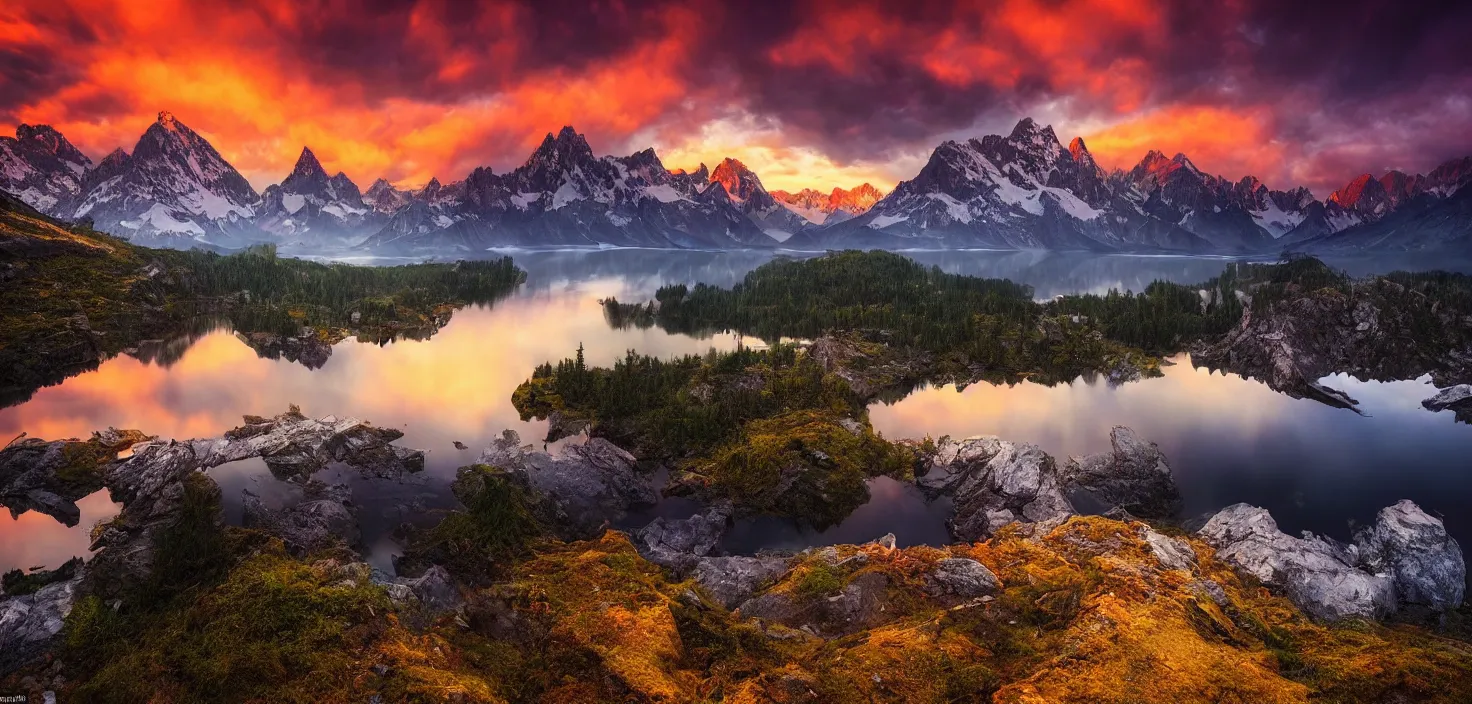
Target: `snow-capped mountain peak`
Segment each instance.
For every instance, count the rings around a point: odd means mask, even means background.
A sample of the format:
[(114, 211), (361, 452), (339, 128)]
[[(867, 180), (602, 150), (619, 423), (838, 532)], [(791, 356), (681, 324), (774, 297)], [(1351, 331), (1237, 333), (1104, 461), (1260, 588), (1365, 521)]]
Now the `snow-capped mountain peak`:
[(794, 193), (780, 190), (771, 191), (770, 195), (778, 202), (799, 216), (816, 225), (835, 224), (866, 212), (885, 195), (869, 183), (864, 183), (850, 190), (836, 187), (826, 194), (810, 188), (806, 188)]
[(203, 138), (165, 110), (138, 141), (131, 155), (116, 154), (109, 157), (106, 174), (100, 164), (96, 175), (88, 174), (86, 191), (81, 194), (73, 216), (92, 218), (98, 228), (138, 238), (151, 243), (167, 243), (179, 240), (210, 242), (233, 242), (255, 230), (251, 223), (261, 198), (244, 178)]
[(282, 184), (293, 181), (308, 182), (315, 182), (320, 181), (325, 183), (328, 178), (327, 173), (309, 147), (304, 147), (291, 173)]
[(378, 178), (363, 195), (364, 203), (376, 212), (386, 215), (392, 214), (409, 203), (413, 195), (408, 191), (398, 189), (384, 178)]
[[(763, 195), (768, 195), (756, 174), (739, 160), (727, 157), (709, 175), (710, 182), (721, 184), (734, 202), (743, 202), (754, 199), (760, 200)], [(759, 202), (758, 206), (768, 205)]]
[(727, 156), (709, 175), (711, 185), (719, 184), (732, 203), (743, 213), (777, 241), (784, 241), (793, 234), (810, 224), (809, 219), (795, 213), (785, 205), (781, 204), (767, 192), (756, 173), (738, 160)]
[(1382, 183), (1367, 173), (1357, 177), (1344, 187), (1337, 190), (1329, 197), (1329, 201), (1337, 204), (1346, 210), (1357, 213), (1366, 220), (1376, 219), (1389, 211), (1392, 205), (1391, 196)]
[(17, 128), (15, 137), (0, 137), (0, 188), (12, 193), (31, 206), (49, 213), (63, 216), (81, 191), (83, 178), (92, 161), (49, 125), (20, 124)]
[(362, 229), (380, 227), (383, 213), (365, 203), (357, 186), (342, 171), (331, 177), (310, 148), (304, 146), (292, 170), (280, 184), (268, 187), (264, 193), (256, 222), (260, 229), (289, 244), (301, 243), (315, 245), (355, 243), (363, 238)]

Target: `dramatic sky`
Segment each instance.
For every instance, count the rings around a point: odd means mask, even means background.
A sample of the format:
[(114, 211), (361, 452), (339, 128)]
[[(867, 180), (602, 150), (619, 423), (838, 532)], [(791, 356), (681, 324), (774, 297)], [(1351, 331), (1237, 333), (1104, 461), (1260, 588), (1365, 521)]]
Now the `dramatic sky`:
[(312, 147), (329, 171), (344, 170), (364, 187), (380, 175), (405, 186), (458, 179), (480, 164), (502, 171), (520, 164), (545, 134), (569, 123), (587, 135), (596, 152), (624, 154), (653, 145), (670, 169), (736, 156), (755, 168), (769, 188), (852, 186), (866, 180), (885, 188), (916, 173), (938, 141), (1006, 131), (1024, 114), (1053, 125), (1064, 142), (1080, 134), (1106, 168), (1134, 165), (1148, 149), (1187, 153), (1202, 168), (1234, 179), (1253, 173), (1275, 188), (1307, 184), (1321, 197), (1360, 172), (1426, 171), (1445, 159), (1472, 153), (1472, 3), (1343, 0), (1327, 4), (1281, 0), (955, 0), (742, 2), (635, 0), (509, 2), (293, 0), (194, 1), (6, 0), (0, 4), (0, 125), (51, 123), (96, 159), (118, 146), (129, 149), (162, 108), (201, 133), (259, 188), (285, 177), (304, 144)]

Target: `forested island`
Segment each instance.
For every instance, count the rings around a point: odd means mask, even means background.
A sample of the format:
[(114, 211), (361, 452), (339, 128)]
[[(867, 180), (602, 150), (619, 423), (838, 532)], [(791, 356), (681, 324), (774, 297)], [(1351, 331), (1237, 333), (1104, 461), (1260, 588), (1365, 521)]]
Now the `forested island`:
[(54, 221), (5, 194), (0, 194), (0, 385), (0, 405), (23, 402), (36, 389), (97, 366), (104, 359), (136, 349), (141, 343), (189, 334), (215, 323), (226, 323), (261, 353), (320, 367), (334, 343), (353, 335), (364, 342), (381, 342), (400, 337), (426, 337), (445, 324), (455, 309), (468, 304), (493, 301), (511, 292), (526, 276), (510, 259), (385, 267), (362, 267), (279, 258), (272, 246), (257, 246), (232, 255), (140, 247), (88, 227)]
[[(1317, 385), (1317, 378), (1338, 372), (1379, 380), (1411, 379), (1429, 373), (1439, 387), (1472, 382), (1472, 276), (1442, 272), (1398, 272), (1356, 280), (1310, 257), (1294, 256), (1277, 263), (1229, 262), (1220, 276), (1193, 286), (1157, 280), (1142, 291), (1063, 296), (1039, 303), (1028, 288), (1008, 281), (949, 274), (891, 253), (847, 251), (807, 260), (774, 261), (749, 273), (743, 282), (729, 289), (704, 285), (663, 287), (645, 304), (604, 300), (606, 318), (613, 327), (657, 325), (668, 331), (699, 335), (731, 330), (772, 342), (790, 338), (817, 340), (825, 335), (871, 345), (849, 344), (838, 369), (861, 389), (920, 383), (1017, 382), (1060, 383), (1091, 373), (1119, 382), (1157, 375), (1161, 356), (1191, 350), (1194, 362), (1260, 379), (1282, 392), (1351, 407), (1353, 402)], [(876, 377), (869, 370), (876, 368), (888, 371)]]

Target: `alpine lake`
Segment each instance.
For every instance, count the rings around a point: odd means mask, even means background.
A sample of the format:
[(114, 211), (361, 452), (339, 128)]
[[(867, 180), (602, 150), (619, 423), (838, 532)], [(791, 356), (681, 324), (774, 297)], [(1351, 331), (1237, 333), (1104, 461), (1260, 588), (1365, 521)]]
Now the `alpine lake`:
[[(511, 393), (539, 364), (568, 357), (582, 344), (589, 365), (609, 365), (629, 350), (664, 357), (763, 344), (728, 333), (701, 338), (609, 325), (599, 299), (646, 301), (662, 285), (703, 283), (728, 287), (774, 256), (812, 256), (792, 253), (607, 250), (509, 252), (528, 278), (512, 295), (493, 304), (462, 309), (433, 337), (374, 345), (350, 339), (336, 345), (321, 368), (261, 357), (225, 326), (149, 345), (136, 356), (122, 355), (0, 411), (0, 437), (81, 438), (111, 425), (174, 439), (214, 437), (240, 424), (243, 414), (271, 416), (296, 403), (307, 416), (352, 416), (404, 431), (400, 445), (427, 450), (426, 471), (394, 481), (365, 479), (343, 470), (362, 518), (362, 548), (372, 565), (391, 571), (395, 528), (405, 522), (426, 523), (456, 504), (448, 488), (457, 468), (473, 462), (490, 441), (513, 429), (526, 442), (541, 442), (547, 423), (520, 420)], [(1162, 377), (1119, 385), (1085, 377), (1055, 386), (1032, 384), (923, 387), (894, 402), (877, 402), (868, 409), (872, 423), (887, 439), (988, 435), (1032, 443), (1061, 459), (1108, 449), (1111, 426), (1125, 425), (1159, 446), (1170, 461), (1189, 521), (1239, 501), (1266, 507), (1286, 533), (1308, 530), (1343, 540), (1385, 506), (1405, 497), (1443, 519), (1453, 537), (1468, 545), (1472, 536), (1472, 427), (1420, 406), (1434, 391), (1428, 379), (1379, 384), (1336, 374), (1321, 381), (1360, 401), (1360, 413), (1278, 394), (1260, 382), (1194, 367), (1188, 354), (1173, 356)], [(1030, 284), (1038, 300), (1071, 293), (1141, 290), (1154, 279), (1196, 284), (1220, 273), (1230, 259), (1023, 252), (952, 251), (903, 253), (946, 271)], [(900, 546), (947, 543), (945, 499), (930, 503), (912, 486), (882, 477), (870, 481), (871, 499), (840, 523), (820, 532), (774, 516), (740, 519), (722, 546), (731, 555), (871, 540), (892, 532)], [(120, 510), (102, 490), (80, 502), (82, 521), (71, 529), (44, 514), (0, 515), (0, 571), (57, 565), (88, 552), (90, 528)], [(223, 491), (226, 521), (240, 522), (242, 493), (248, 489), (276, 508), (300, 499), (297, 486), (274, 479), (261, 459), (250, 459), (210, 470)], [(1472, 273), (1472, 262), (1379, 258), (1326, 261), (1352, 275), (1435, 268)], [(634, 529), (658, 516), (685, 517), (699, 508), (689, 499), (668, 498), (626, 516), (615, 528)], [(359, 264), (395, 264), (387, 260), (347, 260)]]

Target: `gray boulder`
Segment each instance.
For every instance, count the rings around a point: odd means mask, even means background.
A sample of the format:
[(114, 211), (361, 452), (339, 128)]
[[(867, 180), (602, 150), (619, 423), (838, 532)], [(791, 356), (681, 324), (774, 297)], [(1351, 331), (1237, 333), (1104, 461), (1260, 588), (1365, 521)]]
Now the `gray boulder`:
[(263, 529), (280, 538), (294, 554), (301, 555), (339, 545), (351, 547), (357, 544), (360, 538), (359, 523), (349, 487), (342, 485), (329, 485), (313, 478), (305, 487), (303, 499), (294, 505), (280, 510), (269, 509), (257, 495), (246, 489), (243, 500), (243, 526)]
[(719, 557), (704, 557), (697, 560), (691, 576), (709, 595), (728, 609), (732, 609), (748, 599), (761, 588), (781, 577), (787, 570), (787, 559), (778, 557), (723, 556)]
[(672, 520), (657, 518), (645, 527), (635, 532), (633, 542), (641, 555), (650, 561), (669, 568), (682, 576), (694, 568), (701, 558), (712, 554), (728, 530), (732, 514), (732, 506), (728, 503), (721, 503), (686, 519)]
[(1139, 533), (1162, 568), (1170, 570), (1194, 571), (1197, 564), (1198, 557), (1188, 542), (1180, 538), (1173, 538), (1158, 532), (1147, 526), (1141, 526)]
[(424, 451), (391, 445), (404, 434), (397, 429), (379, 428), (359, 419), (331, 416), (315, 419), (304, 416), (294, 406), (285, 413), (270, 419), (246, 415), (244, 425), (227, 432), (222, 438), (205, 441), (192, 441), (201, 460), (208, 467), (251, 457), (261, 457), (274, 474), (280, 477), (305, 477), (333, 462), (342, 462), (368, 476), (394, 478), (424, 469)]
[(956, 597), (962, 599), (970, 599), (994, 593), (1000, 588), (1000, 581), (990, 570), (977, 561), (966, 558), (946, 558), (938, 561), (933, 569), (924, 578), (926, 593), (936, 597)]
[(1237, 503), (1215, 514), (1197, 534), (1217, 550), (1217, 558), (1255, 577), (1265, 585), (1279, 589), (1293, 602), (1312, 616), (1331, 621), (1352, 618), (1375, 619), (1393, 612), (1396, 606), (1395, 582), (1389, 575), (1368, 573), (1357, 568), (1357, 549), (1305, 532), (1301, 539), (1282, 533), (1269, 513), (1265, 509)]
[(1441, 520), (1427, 514), (1412, 501), (1402, 500), (1380, 511), (1375, 524), (1360, 531), (1355, 538), (1361, 563), (1367, 569), (1376, 573), (1387, 573), (1393, 576), (1398, 597), (1402, 603), (1421, 605), (1440, 611), (1456, 610), (1463, 603), (1466, 585), (1466, 566), (1463, 554), (1457, 542), (1449, 536)]
[(1422, 405), (1429, 410), (1435, 411), (1452, 410), (1457, 420), (1466, 423), (1472, 423), (1472, 384), (1459, 384), (1441, 390), (1435, 395), (1422, 401)]
[(563, 539), (581, 539), (593, 537), (609, 523), (622, 517), (631, 507), (654, 504), (659, 498), (648, 478), (638, 471), (636, 460), (631, 454), (602, 438), (593, 438), (584, 443), (566, 444), (551, 453), (521, 444), (518, 433), (507, 430), (480, 455), (479, 462), (521, 476), (550, 506), (552, 514), (545, 517)]
[(31, 594), (0, 598), (0, 678), (42, 656), (47, 651), (63, 627), (65, 619), (71, 610), (82, 577), (78, 577), (67, 581), (50, 584)]
[(1107, 506), (1121, 508), (1132, 514), (1148, 518), (1167, 518), (1175, 515), (1181, 510), (1182, 498), (1172, 478), (1171, 468), (1157, 446), (1140, 438), (1129, 427), (1115, 426), (1111, 432), (1111, 451), (1087, 456), (1070, 458), (1061, 471), (1061, 481), (1067, 489), (1086, 492)]
[(384, 589), (391, 601), (402, 606), (417, 607), (430, 616), (457, 610), (465, 603), (464, 597), (446, 569), (434, 564), (418, 577), (391, 576), (379, 570), (369, 570), (370, 581)]
[(856, 575), (835, 594), (802, 601), (788, 592), (769, 592), (743, 602), (736, 608), (741, 617), (773, 622), (824, 637), (837, 637), (879, 625), (886, 619), (888, 578), (879, 572), (863, 572)]
[(944, 440), (917, 483), (927, 494), (952, 496), (954, 501), (954, 514), (949, 523), (953, 535), (959, 540), (973, 541), (987, 538), (1000, 528), (1014, 522), (1037, 524), (1038, 529), (1047, 530), (1060, 524), (1075, 512), (1063, 493), (1054, 459), (1035, 445), (1011, 443), (989, 435), (958, 441)]
[(407, 586), (425, 608), (433, 613), (447, 612), (457, 609), (464, 603), (464, 599), (448, 573), (443, 567), (436, 565), (425, 571), (421, 576), (413, 578), (399, 578), (399, 582)]
[(879, 625), (885, 618), (887, 599), (888, 577), (878, 572), (864, 572), (857, 575), (846, 584), (838, 595), (822, 602), (822, 615), (820, 622), (826, 629), (845, 634)]

